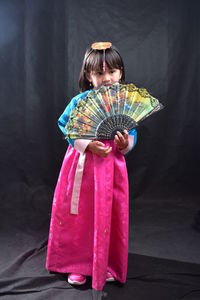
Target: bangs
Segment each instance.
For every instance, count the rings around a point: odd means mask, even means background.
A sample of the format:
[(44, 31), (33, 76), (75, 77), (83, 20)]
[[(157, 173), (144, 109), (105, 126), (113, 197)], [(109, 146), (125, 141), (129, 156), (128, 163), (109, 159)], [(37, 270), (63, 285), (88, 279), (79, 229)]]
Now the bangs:
[(90, 73), (92, 71), (102, 71), (103, 67), (103, 52), (97, 51), (93, 51), (88, 58), (86, 62), (86, 68), (85, 68), (88, 73)]
[[(86, 68), (85, 68), (88, 73), (92, 71), (103, 71), (103, 50), (99, 50), (97, 51), (93, 51), (89, 56), (86, 63)], [(109, 69), (122, 69), (123, 67), (123, 63), (118, 53), (112, 49), (106, 49), (105, 54), (105, 60), (106, 64)]]
[(122, 60), (120, 56), (117, 52), (112, 50), (113, 49), (108, 49), (106, 52), (106, 63), (109, 69), (120, 69), (124, 68), (124, 66)]

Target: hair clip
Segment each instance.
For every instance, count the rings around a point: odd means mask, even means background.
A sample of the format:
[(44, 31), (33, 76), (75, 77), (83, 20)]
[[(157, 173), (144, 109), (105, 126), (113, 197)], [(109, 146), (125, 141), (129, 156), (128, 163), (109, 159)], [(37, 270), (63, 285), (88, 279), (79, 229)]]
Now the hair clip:
[(105, 50), (112, 47), (112, 43), (108, 42), (96, 42), (92, 44), (91, 47), (92, 49), (97, 50)]
[(105, 71), (105, 50), (110, 48), (112, 47), (112, 43), (110, 42), (96, 42), (92, 44), (91, 47), (94, 50), (103, 50), (103, 71)]

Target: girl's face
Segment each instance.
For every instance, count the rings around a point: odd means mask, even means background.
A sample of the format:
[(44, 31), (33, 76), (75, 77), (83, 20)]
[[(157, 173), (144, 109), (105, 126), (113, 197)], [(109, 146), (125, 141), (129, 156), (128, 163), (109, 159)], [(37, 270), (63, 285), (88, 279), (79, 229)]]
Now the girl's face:
[(103, 71), (92, 71), (87, 75), (87, 79), (93, 84), (94, 89), (98, 89), (99, 87), (103, 85), (107, 86), (111, 86), (112, 84), (117, 83), (119, 82), (122, 76), (122, 71), (118, 69), (109, 69), (106, 65), (104, 73)]

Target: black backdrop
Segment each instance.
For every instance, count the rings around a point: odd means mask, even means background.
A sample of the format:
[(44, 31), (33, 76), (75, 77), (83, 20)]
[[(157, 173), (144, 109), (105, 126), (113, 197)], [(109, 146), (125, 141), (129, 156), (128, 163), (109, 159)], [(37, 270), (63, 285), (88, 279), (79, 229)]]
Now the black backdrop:
[[(72, 97), (78, 93), (78, 78), (85, 48), (93, 42), (103, 40), (110, 41), (118, 47), (124, 59), (126, 70), (126, 80), (145, 87), (165, 105), (165, 109), (144, 122), (138, 129), (138, 142), (134, 151), (127, 158), (130, 186), (130, 206), (134, 208), (134, 201), (145, 196), (150, 200), (159, 196), (159, 201), (172, 195), (188, 195), (189, 200), (198, 195), (199, 167), (200, 167), (199, 152), (200, 148), (199, 131), (200, 122), (199, 117), (200, 106), (199, 91), (199, 34), (200, 26), (198, 17), (200, 5), (198, 0), (139, 0), (110, 1), (100, 0), (69, 1), (59, 0), (0, 0), (0, 177), (0, 213), (3, 267), (7, 256), (7, 248), (18, 254), (27, 247), (20, 244), (22, 240), (31, 245), (47, 238), (53, 192), (61, 164), (67, 145), (57, 127), (57, 120)], [(22, 238), (23, 234), (28, 235)]]
[(0, 0), (0, 44), (1, 48), (0, 71), (0, 107), (1, 167), (0, 183), (4, 187), (17, 183), (23, 183), (31, 187), (42, 185), (54, 187), (66, 146), (57, 127), (57, 119), (71, 98), (78, 93), (77, 81), (85, 49), (92, 41), (105, 40), (112, 41), (120, 49), (126, 65), (126, 80), (145, 87), (166, 106), (164, 111), (144, 123), (139, 129), (138, 144), (134, 154), (127, 156), (131, 184), (133, 178), (135, 195), (156, 184), (156, 190), (161, 191), (163, 184), (168, 189), (185, 189), (189, 185), (194, 189), (199, 169), (199, 120), (198, 116), (199, 106), (199, 40), (198, 1), (159, 1), (155, 0), (131, 1), (84, 1), (84, 5), (79, 1), (23, 1), (19, 0), (9, 1)]

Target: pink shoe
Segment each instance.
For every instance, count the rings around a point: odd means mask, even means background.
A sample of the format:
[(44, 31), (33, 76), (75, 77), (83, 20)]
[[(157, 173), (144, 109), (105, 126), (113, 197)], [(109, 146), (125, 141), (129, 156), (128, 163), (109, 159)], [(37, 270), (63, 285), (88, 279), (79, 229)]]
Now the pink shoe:
[(85, 284), (86, 280), (86, 277), (80, 274), (70, 273), (68, 276), (68, 283), (76, 285), (81, 285)]
[(115, 281), (115, 279), (112, 274), (108, 271), (107, 270), (106, 278), (106, 282), (111, 282)]

